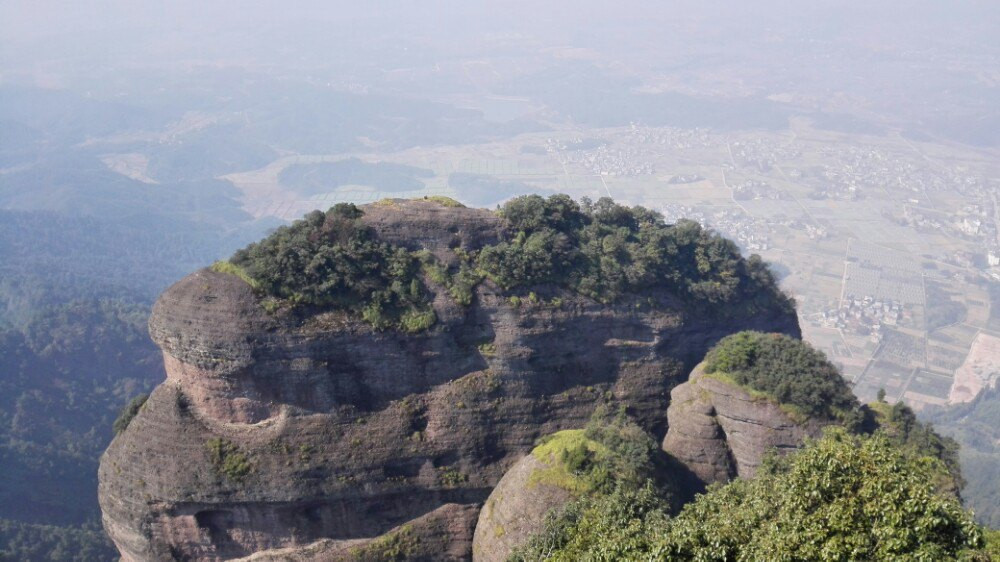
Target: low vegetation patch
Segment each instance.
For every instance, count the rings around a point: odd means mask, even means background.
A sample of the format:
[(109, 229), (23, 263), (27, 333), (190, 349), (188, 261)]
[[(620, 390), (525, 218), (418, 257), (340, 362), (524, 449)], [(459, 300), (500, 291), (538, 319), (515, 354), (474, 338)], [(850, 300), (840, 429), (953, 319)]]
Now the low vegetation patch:
[(546, 464), (547, 468), (537, 470), (531, 475), (528, 485), (533, 486), (540, 484), (559, 487), (576, 494), (588, 492), (594, 488), (594, 482), (591, 473), (597, 471), (607, 456), (607, 449), (595, 441), (586, 438), (583, 430), (564, 430), (543, 438), (532, 452), (534, 457)]
[(449, 197), (437, 195), (433, 195), (431, 196), (425, 196), (424, 199), (434, 202), (446, 207), (457, 208), (463, 208), (466, 206), (454, 199)]
[(244, 281), (254, 289), (258, 289), (260, 286), (258, 282), (253, 278), (241, 267), (229, 261), (215, 261), (210, 268), (214, 272), (233, 275), (238, 277)]
[(233, 481), (241, 481), (250, 474), (253, 468), (246, 454), (241, 451), (235, 444), (220, 438), (213, 438), (206, 441), (206, 446), (212, 466), (216, 473), (224, 476)]
[(402, 527), (372, 541), (366, 545), (350, 549), (350, 554), (353, 559), (360, 561), (373, 561), (384, 562), (406, 560), (416, 553), (419, 541), (409, 525), (403, 525)]
[(143, 393), (132, 398), (122, 410), (114, 422), (112, 428), (116, 436), (126, 430), (128, 426), (144, 405), (149, 397), (148, 394)]

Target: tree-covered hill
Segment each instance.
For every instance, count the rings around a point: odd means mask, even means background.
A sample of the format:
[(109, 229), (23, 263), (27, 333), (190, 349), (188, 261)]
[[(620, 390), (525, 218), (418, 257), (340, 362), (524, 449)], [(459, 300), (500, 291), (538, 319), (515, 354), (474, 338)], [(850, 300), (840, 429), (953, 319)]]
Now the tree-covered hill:
[(217, 270), (241, 275), (264, 295), (287, 303), (352, 310), (378, 328), (399, 327), (413, 332), (433, 325), (423, 273), (445, 287), (460, 304), (468, 305), (475, 286), (487, 279), (514, 296), (540, 286), (559, 286), (603, 303), (612, 303), (628, 295), (639, 295), (653, 291), (668, 292), (704, 312), (726, 313), (738, 308), (753, 312), (776, 304), (790, 311), (794, 304), (782, 293), (765, 263), (756, 255), (744, 259), (734, 243), (690, 220), (667, 225), (659, 214), (644, 208), (622, 206), (605, 197), (595, 202), (585, 198), (578, 203), (565, 195), (542, 196), (532, 195), (513, 198), (498, 211), (504, 226), (501, 240), (470, 252), (456, 252), (460, 264), (446, 270), (425, 253), (411, 251), (379, 240), (373, 230), (362, 223), (363, 209), (341, 203), (325, 213), (317, 211), (234, 254), (229, 264), (218, 264)]

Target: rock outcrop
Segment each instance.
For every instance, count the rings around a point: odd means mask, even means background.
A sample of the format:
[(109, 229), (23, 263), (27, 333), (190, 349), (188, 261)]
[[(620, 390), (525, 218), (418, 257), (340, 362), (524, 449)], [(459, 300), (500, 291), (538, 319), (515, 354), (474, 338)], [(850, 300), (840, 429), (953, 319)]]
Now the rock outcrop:
[(588, 490), (589, 484), (566, 468), (564, 455), (576, 443), (585, 443), (593, 449), (601, 446), (583, 437), (583, 430), (565, 430), (552, 436), (552, 442), (537, 447), (510, 468), (493, 490), (480, 512), (473, 541), (473, 560), (477, 562), (501, 562), (507, 559), (515, 549), (525, 544), (542, 526), (547, 515), (551, 512), (558, 512), (569, 502)]
[[(106, 529), (126, 560), (314, 559), (367, 558), (371, 549), (386, 549), (403, 558), (464, 559), (471, 557), (474, 524), (480, 508), (506, 471), (533, 448), (537, 438), (563, 429), (583, 427), (596, 405), (608, 401), (626, 403), (637, 422), (659, 439), (667, 432), (669, 394), (720, 337), (746, 328), (799, 335), (796, 316), (785, 309), (719, 317), (685, 304), (669, 293), (652, 293), (607, 306), (554, 287), (535, 288), (543, 298), (515, 305), (488, 281), (478, 285), (472, 305), (459, 306), (429, 280), (437, 323), (424, 333), (378, 332), (360, 320), (340, 312), (301, 314), (293, 310), (266, 311), (255, 292), (239, 277), (205, 269), (184, 278), (159, 297), (150, 320), (150, 335), (163, 351), (167, 375), (126, 430), (116, 437), (101, 460), (99, 495)], [(364, 219), (381, 238), (415, 249), (426, 248), (447, 263), (456, 247), (472, 251), (497, 239), (502, 227), (489, 211), (446, 207), (426, 201), (366, 206)], [(729, 439), (738, 472), (752, 463)]]
[(705, 484), (728, 481), (735, 477), (752, 478), (768, 451), (775, 450), (782, 453), (799, 448), (806, 437), (817, 437), (825, 424), (813, 419), (796, 420), (778, 404), (766, 398), (756, 396), (734, 384), (704, 373), (700, 364), (692, 373), (688, 381), (673, 388), (667, 414), (669, 428), (662, 444), (663, 450), (685, 465)]

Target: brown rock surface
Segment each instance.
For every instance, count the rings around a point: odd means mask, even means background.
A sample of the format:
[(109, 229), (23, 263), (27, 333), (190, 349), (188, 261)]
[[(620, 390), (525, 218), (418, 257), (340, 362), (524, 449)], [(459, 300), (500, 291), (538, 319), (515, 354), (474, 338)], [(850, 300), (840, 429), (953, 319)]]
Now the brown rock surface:
[(549, 468), (548, 464), (530, 453), (515, 464), (498, 483), (480, 511), (473, 542), (473, 560), (477, 562), (502, 562), (518, 547), (524, 545), (531, 536), (540, 529), (546, 516), (551, 510), (560, 508), (576, 496), (571, 490), (542, 481), (536, 481), (536, 474)]
[(667, 414), (669, 427), (661, 448), (685, 465), (705, 484), (728, 481), (737, 476), (747, 478), (753, 477), (768, 451), (775, 448), (779, 453), (799, 448), (805, 438), (819, 436), (824, 424), (812, 419), (798, 423), (777, 404), (765, 398), (755, 397), (742, 388), (705, 374), (700, 364), (692, 373), (688, 381), (673, 389)]
[(471, 536), (478, 510), (474, 505), (445, 504), (432, 512), (395, 528), (375, 539), (337, 540), (322, 539), (304, 546), (262, 551), (238, 560), (245, 562), (303, 562), (307, 561), (354, 562), (389, 561), (403, 558), (415, 561), (455, 561), (467, 559), (471, 544), (463, 539)]
[[(516, 308), (488, 282), (480, 285), (470, 307), (456, 305), (428, 280), (439, 322), (424, 333), (376, 332), (361, 321), (336, 312), (308, 316), (263, 310), (250, 287), (234, 276), (201, 270), (176, 283), (161, 296), (150, 320), (150, 334), (163, 351), (168, 375), (126, 430), (116, 437), (101, 460), (99, 493), (105, 527), (126, 560), (221, 560), (286, 549), (308, 557), (309, 548), (325, 548), (314, 559), (325, 559), (407, 525), (425, 547), (461, 559), (470, 558), (474, 514), (509, 467), (529, 451), (539, 436), (584, 425), (596, 405), (607, 398), (627, 403), (637, 422), (657, 436), (664, 436), (669, 392), (719, 338), (743, 329), (799, 333), (795, 315), (780, 311), (719, 320), (685, 306), (665, 292), (611, 306), (550, 288), (563, 305), (526, 304)], [(500, 225), (490, 212), (415, 202), (366, 207), (365, 219), (383, 237), (414, 248), (425, 247), (447, 260), (448, 247), (477, 248), (495, 239)]]

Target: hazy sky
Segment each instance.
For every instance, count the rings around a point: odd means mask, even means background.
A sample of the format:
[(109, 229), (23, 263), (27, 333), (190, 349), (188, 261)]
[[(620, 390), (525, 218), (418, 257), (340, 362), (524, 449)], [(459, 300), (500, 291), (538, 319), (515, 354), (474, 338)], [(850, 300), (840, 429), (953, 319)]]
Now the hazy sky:
[(315, 27), (331, 26), (331, 34), (348, 32), (343, 23), (378, 22), (386, 31), (404, 34), (441, 34), (440, 38), (490, 32), (526, 30), (536, 34), (550, 31), (556, 37), (575, 32), (599, 33), (624, 26), (639, 30), (662, 25), (666, 33), (671, 25), (691, 18), (705, 18), (707, 33), (712, 20), (738, 19), (746, 22), (748, 32), (760, 27), (831, 29), (872, 24), (889, 33), (901, 27), (938, 27), (959, 21), (977, 27), (998, 25), (994, 16), (1000, 15), (1000, 3), (994, 0), (904, 1), (881, 2), (836, 0), (816, 1), (787, 0), (650, 2), (626, 1), (604, 2), (568, 1), (549, 2), (511, 1), (494, 2), (403, 0), (367, 2), (310, 2), (247, 0), (175, 0), (171, 1), (119, 0), (58, 1), (50, 0), (3, 0), (0, 4), (0, 38), (5, 44), (43, 41), (71, 49), (70, 36), (114, 43), (120, 46), (156, 44), (156, 36), (181, 36), (211, 45), (213, 34), (236, 31), (293, 34), (302, 26)]
[[(794, 92), (798, 99), (817, 108), (829, 102), (849, 108), (874, 104), (891, 113), (904, 104), (912, 110), (905, 120), (924, 120), (941, 108), (967, 114), (999, 110), (996, 93), (1000, 87), (1000, 0), (801, 0), (543, 1), (401, 0), (366, 2), (231, 0), (92, 0), (88, 1), (0, 0), (0, 83), (91, 90), (113, 79), (112, 93), (147, 83), (149, 77), (212, 67), (266, 73), (272, 77), (350, 83), (433, 97), (446, 89), (445, 80), (477, 90), (515, 91), (535, 76), (544, 80), (546, 70), (570, 60), (585, 60), (596, 72), (594, 80), (616, 79), (615, 87), (665, 89), (710, 96), (771, 96)], [(468, 65), (486, 61), (479, 76)]]

